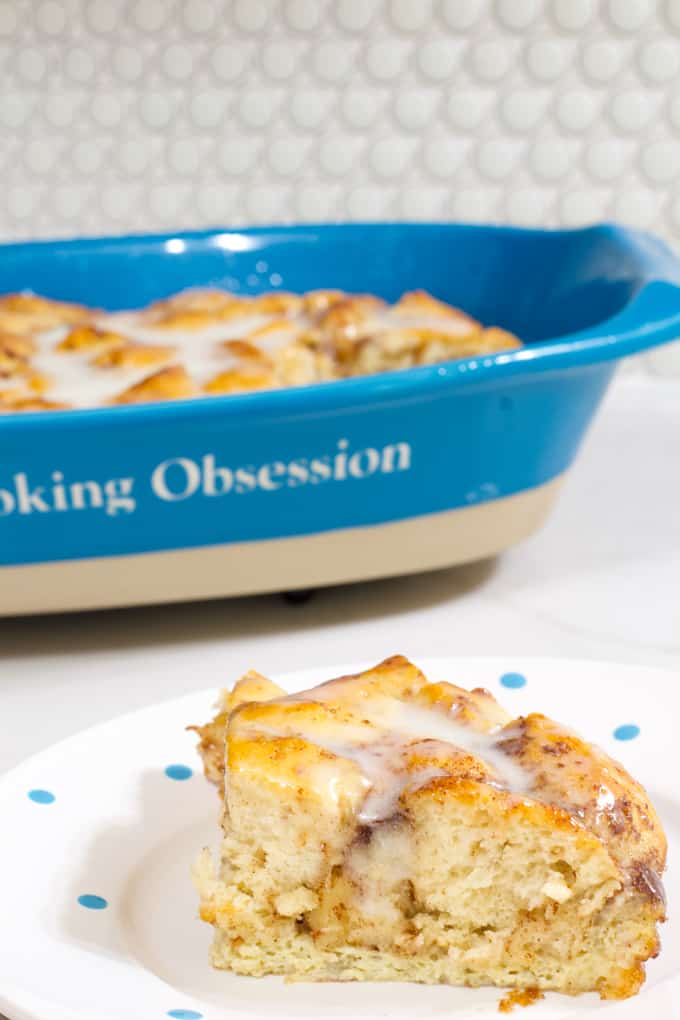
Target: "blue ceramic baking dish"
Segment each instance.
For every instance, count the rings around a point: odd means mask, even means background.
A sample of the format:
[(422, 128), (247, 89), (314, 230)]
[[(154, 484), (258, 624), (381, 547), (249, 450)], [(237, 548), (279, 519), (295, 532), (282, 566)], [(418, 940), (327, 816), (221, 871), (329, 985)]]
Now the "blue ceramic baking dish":
[(649, 236), (614, 226), (549, 231), (447, 224), (371, 224), (286, 227), (0, 245), (0, 290), (25, 290), (113, 310), (143, 305), (187, 287), (215, 285), (246, 293), (331, 287), (396, 299), (405, 291), (422, 287), (486, 323), (502, 325), (527, 342), (520, 350), (369, 377), (302, 388), (161, 404), (4, 416), (0, 425), (0, 613), (19, 613), (186, 599), (311, 586), (435, 568), (495, 553), (533, 532), (544, 521), (619, 358), (680, 336), (680, 263), (664, 245)]

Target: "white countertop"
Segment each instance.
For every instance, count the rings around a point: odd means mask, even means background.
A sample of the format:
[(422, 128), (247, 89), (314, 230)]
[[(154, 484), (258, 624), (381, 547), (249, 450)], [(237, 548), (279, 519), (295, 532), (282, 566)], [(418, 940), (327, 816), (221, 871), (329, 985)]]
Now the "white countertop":
[(513, 656), (540, 655), (611, 660), (680, 668), (680, 381), (624, 375), (613, 385), (564, 489), (552, 519), (539, 535), (494, 561), (412, 577), (323, 590), (305, 605), (290, 605), (277, 596), (68, 616), (0, 621), (1, 720), (0, 771), (73, 732), (126, 711), (197, 689), (228, 683), (249, 666), (272, 673), (354, 659), (370, 662), (399, 651), (414, 657), (443, 654), (501, 655), (512, 670)]

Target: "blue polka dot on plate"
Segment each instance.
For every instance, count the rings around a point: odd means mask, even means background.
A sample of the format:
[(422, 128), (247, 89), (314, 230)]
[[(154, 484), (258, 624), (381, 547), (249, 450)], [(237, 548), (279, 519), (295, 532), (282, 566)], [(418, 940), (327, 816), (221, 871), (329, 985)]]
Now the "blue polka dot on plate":
[(27, 792), (29, 799), (35, 803), (45, 805), (53, 803), (56, 799), (54, 794), (48, 790), (40, 789), (33, 789)]
[(92, 910), (102, 910), (108, 907), (108, 901), (103, 897), (93, 894), (83, 894), (78, 897), (77, 902), (84, 908)]
[(516, 672), (510, 672), (503, 674), (500, 678), (501, 685), (509, 689), (518, 689), (524, 687), (527, 682), (526, 678), (523, 674)]
[(634, 739), (640, 735), (640, 728), (635, 724), (621, 724), (613, 732), (614, 738), (620, 741), (629, 741)]
[(174, 1009), (167, 1012), (167, 1015), (175, 1020), (203, 1020), (203, 1014), (193, 1010), (183, 1009)]
[(193, 776), (193, 771), (190, 767), (183, 764), (170, 764), (164, 770), (167, 777), (177, 781), (184, 781), (189, 779)]

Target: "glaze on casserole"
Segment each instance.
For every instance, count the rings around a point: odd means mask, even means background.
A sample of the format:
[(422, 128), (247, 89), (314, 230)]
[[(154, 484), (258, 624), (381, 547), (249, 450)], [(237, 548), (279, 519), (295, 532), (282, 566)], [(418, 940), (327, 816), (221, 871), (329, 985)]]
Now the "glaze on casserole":
[(299, 295), (272, 291), (252, 298), (215, 289), (185, 291), (140, 310), (110, 314), (25, 293), (0, 297), (0, 411), (13, 412), (118, 405), (248, 392), (349, 378), (473, 356), (481, 356), (522, 346), (517, 338), (499, 327), (486, 327), (455, 308), (422, 291), (409, 292), (391, 305), (371, 295), (350, 295), (333, 289)]

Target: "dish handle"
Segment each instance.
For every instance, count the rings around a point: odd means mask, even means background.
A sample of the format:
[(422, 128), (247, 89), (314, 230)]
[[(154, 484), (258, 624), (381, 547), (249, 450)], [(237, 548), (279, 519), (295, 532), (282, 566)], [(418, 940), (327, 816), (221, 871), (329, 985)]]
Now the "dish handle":
[(618, 240), (635, 270), (640, 286), (631, 300), (611, 318), (580, 333), (579, 340), (592, 338), (616, 346), (616, 356), (633, 354), (661, 344), (680, 339), (680, 257), (665, 243), (654, 237), (641, 231), (622, 228), (611, 228), (619, 235)]

